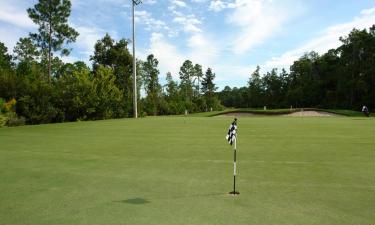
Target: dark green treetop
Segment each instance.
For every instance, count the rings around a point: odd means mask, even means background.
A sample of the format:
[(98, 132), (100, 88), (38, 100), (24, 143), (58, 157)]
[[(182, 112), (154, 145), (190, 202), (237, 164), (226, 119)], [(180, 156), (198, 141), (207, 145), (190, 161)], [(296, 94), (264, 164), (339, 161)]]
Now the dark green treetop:
[(39, 0), (37, 4), (32, 8), (27, 9), (28, 14), (32, 21), (39, 26), (37, 33), (31, 33), (30, 36), (36, 43), (39, 48), (41, 48), (43, 58), (48, 58), (48, 72), (51, 77), (51, 68), (52, 52), (61, 52), (61, 56), (62, 55), (68, 56), (71, 50), (64, 46), (75, 41), (79, 34), (75, 29), (69, 26), (68, 21), (71, 11), (71, 0)]
[(34, 44), (30, 38), (20, 38), (18, 42), (16, 44), (13, 51), (15, 55), (15, 59), (19, 60), (20, 61), (33, 61), (37, 60), (37, 59), (40, 54), (35, 44)]

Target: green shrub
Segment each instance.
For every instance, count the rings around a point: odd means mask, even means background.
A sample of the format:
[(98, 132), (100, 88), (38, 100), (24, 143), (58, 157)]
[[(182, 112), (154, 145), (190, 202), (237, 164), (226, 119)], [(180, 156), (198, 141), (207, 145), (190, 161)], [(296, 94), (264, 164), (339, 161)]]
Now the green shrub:
[(0, 99), (0, 114), (3, 110), (4, 104), (5, 104), (5, 100), (1, 98)]
[(6, 123), (8, 119), (5, 115), (0, 114), (0, 127), (3, 127)]
[(21, 126), (25, 125), (25, 118), (23, 117), (11, 117), (7, 120), (6, 125), (10, 127)]
[(143, 111), (140, 113), (140, 117), (143, 117), (141, 118), (146, 117), (148, 116), (147, 112)]

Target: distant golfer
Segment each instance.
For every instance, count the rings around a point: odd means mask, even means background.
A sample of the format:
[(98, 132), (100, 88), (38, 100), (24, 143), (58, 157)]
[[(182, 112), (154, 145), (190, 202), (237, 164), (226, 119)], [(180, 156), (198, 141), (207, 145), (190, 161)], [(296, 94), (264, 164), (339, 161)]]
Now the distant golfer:
[(367, 107), (367, 106), (364, 105), (362, 108), (362, 111), (366, 117), (369, 117), (369, 111)]

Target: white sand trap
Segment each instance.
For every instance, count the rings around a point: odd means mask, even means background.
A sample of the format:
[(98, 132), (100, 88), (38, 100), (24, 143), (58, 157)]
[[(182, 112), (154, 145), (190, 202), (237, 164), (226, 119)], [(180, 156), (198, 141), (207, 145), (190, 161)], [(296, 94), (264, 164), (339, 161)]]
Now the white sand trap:
[(300, 111), (298, 112), (294, 112), (289, 114), (285, 114), (281, 116), (296, 117), (325, 117), (340, 116), (337, 114), (327, 112), (319, 111)]
[(228, 117), (226, 116), (233, 117), (242, 117), (261, 116), (277, 116), (296, 117), (323, 117), (342, 116), (334, 113), (325, 112), (321, 111), (308, 110), (306, 111), (302, 111), (294, 112), (286, 114), (259, 114), (244, 112), (232, 112), (224, 114), (218, 115), (221, 117)]

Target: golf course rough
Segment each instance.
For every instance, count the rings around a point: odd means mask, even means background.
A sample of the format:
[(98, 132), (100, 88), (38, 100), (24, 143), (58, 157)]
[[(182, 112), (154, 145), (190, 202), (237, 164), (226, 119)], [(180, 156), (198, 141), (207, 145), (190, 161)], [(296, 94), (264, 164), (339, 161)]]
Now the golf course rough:
[(158, 224), (163, 225), (210, 224), (214, 225), (243, 224), (317, 224), (342, 225), (375, 224), (375, 118), (324, 117), (317, 118), (303, 117), (254, 117), (238, 118), (237, 164), (238, 169), (237, 186), (241, 194), (235, 197), (226, 194), (232, 189), (233, 175), (233, 151), (224, 138), (232, 117), (151, 117), (136, 120), (130, 119), (54, 124), (0, 129), (0, 225), (65, 225)]

